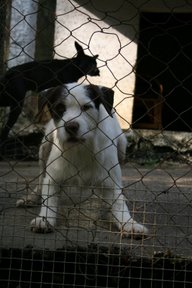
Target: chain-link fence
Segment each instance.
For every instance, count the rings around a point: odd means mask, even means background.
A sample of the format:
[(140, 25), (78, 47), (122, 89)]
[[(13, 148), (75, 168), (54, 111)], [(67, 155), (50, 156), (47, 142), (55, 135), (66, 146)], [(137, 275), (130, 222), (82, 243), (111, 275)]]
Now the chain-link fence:
[(0, 286), (4, 288), (45, 287), (133, 287), (140, 288), (191, 287), (192, 283), (192, 216), (191, 122), (192, 28), (192, 2), (187, 0), (167, 1), (114, 1), (54, 0), (25, 1), (0, 1), (1, 28), (0, 61), (2, 65), (0, 83), (0, 138), (0, 212)]

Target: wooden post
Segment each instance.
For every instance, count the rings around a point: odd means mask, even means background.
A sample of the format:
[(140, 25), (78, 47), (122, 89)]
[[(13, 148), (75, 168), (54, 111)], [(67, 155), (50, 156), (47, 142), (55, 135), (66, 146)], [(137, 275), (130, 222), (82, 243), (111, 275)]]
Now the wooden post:
[(5, 72), (6, 68), (6, 63), (8, 52), (9, 43), (10, 27), (10, 21), (11, 1), (0, 0), (0, 74), (2, 74)]
[(35, 59), (37, 60), (41, 60), (52, 59), (54, 55), (53, 51), (54, 41), (55, 24), (56, 4), (56, 0), (39, 0), (38, 8), (37, 25), (36, 42), (35, 55)]
[[(6, 64), (7, 59), (8, 55), (9, 41), (10, 29), (10, 25), (11, 5), (11, 1), (7, 0), (0, 0), (0, 75), (1, 75), (5, 72), (7, 67)], [(6, 121), (6, 108), (2, 107), (0, 107), (0, 131), (3, 126), (4, 126), (4, 122)]]

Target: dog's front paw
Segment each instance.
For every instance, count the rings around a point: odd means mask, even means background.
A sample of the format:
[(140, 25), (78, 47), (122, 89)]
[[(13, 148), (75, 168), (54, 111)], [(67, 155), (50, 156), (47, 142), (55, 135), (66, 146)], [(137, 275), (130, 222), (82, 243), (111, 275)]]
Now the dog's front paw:
[(26, 198), (22, 198), (16, 201), (16, 207), (31, 207), (35, 205), (37, 203), (30, 201), (32, 200), (30, 200)]
[(31, 227), (31, 231), (37, 233), (50, 233), (54, 231), (54, 224), (49, 222), (51, 222), (52, 221), (48, 221), (45, 217), (36, 217), (38, 218), (34, 218), (31, 222), (30, 227)]
[(39, 195), (32, 194), (32, 195), (25, 196), (22, 198), (17, 200), (16, 203), (16, 207), (33, 207), (34, 205), (39, 204), (40, 200), (40, 199)]
[(143, 225), (138, 223), (132, 219), (130, 219), (122, 228), (121, 233), (123, 237), (134, 238), (132, 239), (138, 240), (142, 238), (146, 238), (148, 234), (148, 229)]

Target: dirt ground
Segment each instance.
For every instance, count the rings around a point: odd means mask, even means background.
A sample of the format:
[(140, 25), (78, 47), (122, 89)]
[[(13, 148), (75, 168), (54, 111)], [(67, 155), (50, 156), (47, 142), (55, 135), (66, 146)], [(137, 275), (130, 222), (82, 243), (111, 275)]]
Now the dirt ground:
[(150, 257), (156, 254), (171, 255), (175, 255), (192, 258), (192, 195), (191, 191), (192, 177), (192, 168), (190, 165), (178, 163), (166, 163), (149, 166), (132, 163), (124, 165), (123, 172), (124, 192), (128, 200), (128, 205), (135, 219), (140, 222), (145, 224), (149, 231), (149, 236), (145, 239), (137, 240), (122, 238), (120, 234), (109, 220), (109, 212), (101, 207), (101, 200), (94, 196), (87, 200), (83, 201), (79, 205), (61, 206), (58, 217), (59, 221), (54, 233), (44, 234), (36, 234), (30, 231), (30, 221), (38, 214), (39, 206), (28, 208), (16, 208), (15, 204), (17, 199), (28, 193), (34, 189), (38, 178), (38, 162), (34, 161), (0, 161), (0, 248), (16, 248), (33, 247), (53, 250), (67, 246), (72, 247), (75, 245), (84, 246), (95, 244), (102, 246), (111, 247), (117, 246), (120, 248), (129, 250), (130, 254), (134, 255)]

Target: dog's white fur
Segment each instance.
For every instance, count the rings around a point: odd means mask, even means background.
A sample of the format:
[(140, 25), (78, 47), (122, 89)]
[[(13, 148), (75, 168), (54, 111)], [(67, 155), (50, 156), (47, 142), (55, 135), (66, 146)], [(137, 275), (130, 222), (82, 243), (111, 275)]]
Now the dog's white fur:
[[(147, 229), (143, 225), (139, 224), (131, 218), (122, 189), (121, 170), (119, 161), (125, 153), (127, 142), (118, 122), (114, 110), (111, 110), (111, 117), (102, 103), (97, 108), (94, 101), (89, 96), (89, 90), (86, 85), (79, 85), (75, 83), (64, 85), (60, 93), (60, 100), (54, 100), (65, 104), (65, 111), (58, 120), (51, 119), (46, 128), (45, 136), (40, 151), (40, 158), (43, 157), (42, 168), (45, 173), (40, 188), (43, 199), (39, 216), (31, 221), (31, 227), (34, 232), (49, 232), (53, 230), (56, 224), (56, 218), (58, 207), (60, 186), (64, 186), (66, 191), (68, 186), (70, 194), (70, 186), (76, 187), (77, 193), (80, 187), (85, 187), (94, 189), (94, 193), (103, 199), (111, 208), (112, 217), (118, 229), (126, 235), (134, 235), (137, 237), (147, 233)], [(74, 129), (72, 136), (66, 123), (69, 123), (69, 128)], [(97, 91), (102, 94), (101, 88), (95, 86)], [(55, 110), (59, 109), (62, 110), (62, 106), (57, 105)], [(67, 87), (68, 95), (63, 96)], [(20, 199), (17, 205), (22, 204)], [(52, 139), (52, 143), (48, 140)], [(44, 93), (51, 93), (49, 91)]]

